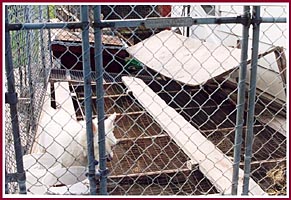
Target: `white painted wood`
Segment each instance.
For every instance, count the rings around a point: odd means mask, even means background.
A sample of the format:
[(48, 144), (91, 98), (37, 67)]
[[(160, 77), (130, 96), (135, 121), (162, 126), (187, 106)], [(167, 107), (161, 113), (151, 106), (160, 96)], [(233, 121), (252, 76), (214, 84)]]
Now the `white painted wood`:
[[(172, 108), (169, 106), (144, 83), (141, 79), (130, 77), (122, 77), (122, 80), (135, 97), (147, 111), (174, 140), (189, 157), (195, 162), (199, 163), (199, 168), (204, 175), (213, 183), (218, 190), (225, 194), (231, 194), (231, 188), (233, 165), (232, 161), (225, 155), (212, 143), (206, 138), (194, 127)], [(264, 195), (266, 194), (254, 180), (250, 178), (250, 195)], [(242, 188), (243, 170), (240, 169), (239, 174), (239, 181), (238, 194), (241, 194)]]
[(40, 153), (42, 154), (32, 154), (24, 155), (23, 158), (24, 169), (26, 173), (26, 185), (28, 190), (28, 194), (41, 195), (45, 194), (47, 192), (47, 188), (44, 184), (43, 186), (42, 180), (47, 174), (51, 174), (55, 169), (60, 168), (61, 168), (61, 165), (56, 162), (54, 156), (48, 153), (43, 153), (45, 154)]
[(257, 118), (259, 121), (269, 126), (275, 130), (275, 131), (279, 131), (278, 132), (286, 137), (286, 133), (287, 127), (286, 118), (280, 115), (267, 114), (263, 113), (259, 115), (258, 114)]
[(231, 48), (207, 42), (202, 42), (196, 39), (186, 37), (167, 30), (159, 33), (131, 47), (127, 48), (127, 51), (134, 57), (149, 67), (165, 76), (190, 85), (199, 85), (214, 77), (218, 76), (228, 71), (233, 69), (239, 65), (241, 51), (238, 49)]
[(54, 83), (56, 101), (57, 105), (60, 105), (61, 109), (65, 110), (70, 116), (72, 119), (76, 120), (76, 115), (75, 110), (73, 104), (72, 97), (71, 93), (69, 89), (69, 83), (67, 82), (58, 82)]
[[(272, 101), (275, 101), (282, 104), (282, 102), (286, 103), (286, 94), (284, 88), (285, 87), (282, 80), (275, 55), (274, 51), (270, 51), (269, 53), (258, 59), (257, 78), (257, 86), (256, 86), (259, 90), (263, 91), (263, 94), (260, 94)], [(229, 76), (232, 78), (230, 79), (229, 80), (235, 83), (237, 82), (236, 80), (239, 76), (239, 70), (237, 70)], [(251, 66), (249, 65), (247, 67), (246, 82), (249, 86), (250, 82)], [(228, 79), (228, 75), (224, 77)]]
[[(156, 71), (165, 76), (189, 85), (199, 85), (214, 77), (228, 73), (232, 70), (239, 66), (241, 54), (241, 50), (236, 48), (227, 47), (227, 45), (220, 44), (216, 44), (212, 41), (202, 42), (198, 39), (186, 37), (167, 30), (159, 33), (131, 47), (127, 48), (127, 51), (134, 57), (143, 63), (148, 67)], [(274, 52), (270, 52), (258, 60), (258, 72), (257, 87), (263, 91), (265, 96), (268, 94), (272, 95), (270, 99), (279, 99), (285, 102), (286, 100), (286, 96), (283, 82), (279, 74), (279, 72)], [(246, 82), (250, 84), (250, 65), (248, 65), (247, 76)], [(237, 71), (230, 76), (234, 77), (238, 77), (239, 72)], [(249, 50), (248, 55), (249, 61), (251, 57), (251, 51)], [(235, 82), (235, 80), (230, 79), (230, 80)]]

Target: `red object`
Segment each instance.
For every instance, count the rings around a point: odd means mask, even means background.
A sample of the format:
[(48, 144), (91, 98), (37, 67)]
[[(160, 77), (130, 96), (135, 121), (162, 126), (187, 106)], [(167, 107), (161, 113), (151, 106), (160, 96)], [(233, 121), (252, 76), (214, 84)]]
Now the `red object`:
[(159, 10), (162, 17), (170, 17), (171, 15), (171, 5), (161, 5), (160, 7), (159, 5)]
[[(171, 17), (171, 5), (163, 5), (159, 6), (159, 12), (162, 17)], [(167, 27), (167, 28), (164, 29), (166, 30), (171, 30), (171, 27)]]

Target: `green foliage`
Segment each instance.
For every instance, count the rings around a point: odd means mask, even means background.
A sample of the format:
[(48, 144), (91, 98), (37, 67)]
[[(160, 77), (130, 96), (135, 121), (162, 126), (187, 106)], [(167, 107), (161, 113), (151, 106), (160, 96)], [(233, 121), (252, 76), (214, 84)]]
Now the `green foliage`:
[(55, 18), (56, 18), (56, 15), (55, 10), (56, 6), (54, 5), (49, 5), (48, 7), (49, 13), (49, 17), (50, 19)]

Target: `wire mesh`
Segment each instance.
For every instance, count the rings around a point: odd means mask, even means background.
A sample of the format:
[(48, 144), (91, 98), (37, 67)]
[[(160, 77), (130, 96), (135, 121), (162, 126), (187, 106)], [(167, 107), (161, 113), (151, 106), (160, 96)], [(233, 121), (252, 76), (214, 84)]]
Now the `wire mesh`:
[[(242, 24), (201, 24), (188, 27), (147, 28), (143, 26), (135, 27), (108, 27), (102, 29), (104, 106), (106, 115), (105, 125), (108, 162), (109, 171), (107, 189), (109, 195), (212, 195), (229, 194), (233, 159), (236, 122), (238, 84), (242, 31)], [(86, 153), (85, 100), (83, 75), (82, 37), (80, 29), (43, 29), (10, 31), (16, 90), (18, 94), (19, 124), (24, 155), (24, 165), (26, 172), (28, 194), (89, 194), (89, 183), (86, 177), (87, 157)], [(285, 54), (287, 50), (287, 23), (261, 23), (258, 66), (251, 173), (252, 183), (249, 194), (287, 195), (286, 173), (287, 167), (287, 126), (286, 122), (287, 108), (287, 62)], [(184, 17), (235, 17), (243, 15), (243, 6), (218, 5), (178, 5), (101, 5), (102, 20), (115, 20)], [(8, 5), (8, 23), (80, 22), (80, 5)], [(9, 106), (5, 106), (5, 166), (8, 173), (16, 173)], [(94, 55), (94, 29), (90, 27), (89, 39), (90, 45), (92, 100), (93, 128), (96, 135), (97, 116), (96, 99), (96, 78)], [(287, 5), (261, 6), (261, 16), (277, 18), (288, 16)], [(247, 108), (246, 104), (243, 119), (243, 140), (240, 169), (244, 170), (244, 161)], [(17, 184), (10, 182), (9, 193), (17, 193)], [(90, 22), (93, 22), (93, 5), (89, 5)], [(250, 67), (248, 63), (246, 84), (250, 84)], [(152, 110), (160, 101), (166, 105), (161, 112), (159, 106)], [(98, 152), (98, 140), (94, 139), (96, 152)], [(136, 89), (143, 86), (142, 93)], [(128, 82), (130, 76), (134, 81)]]

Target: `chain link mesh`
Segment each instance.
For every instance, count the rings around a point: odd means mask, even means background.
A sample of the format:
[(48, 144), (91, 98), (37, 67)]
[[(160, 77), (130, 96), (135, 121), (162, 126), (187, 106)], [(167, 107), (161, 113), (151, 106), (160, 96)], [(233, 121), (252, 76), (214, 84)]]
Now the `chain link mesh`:
[[(142, 27), (104, 28), (102, 37), (104, 74), (103, 81), (106, 119), (105, 126), (108, 155), (113, 156), (108, 165), (109, 171), (107, 188), (109, 195), (199, 195), (226, 194), (230, 188), (221, 188), (220, 179), (226, 179), (226, 183), (231, 183), (230, 168), (226, 170), (219, 163), (231, 163), (233, 158), (236, 118), (238, 71), (242, 38), (242, 26), (238, 24), (204, 24), (187, 27), (149, 28)], [(16, 91), (19, 95), (18, 110), (19, 125), (27, 180), (27, 190), (29, 194), (89, 194), (89, 184), (86, 175), (85, 134), (85, 124), (84, 91), (81, 29), (38, 29), (30, 30), (10, 31)], [(257, 85), (254, 128), (253, 153), (251, 167), (251, 178), (255, 184), (251, 185), (270, 195), (287, 195), (286, 171), (287, 149), (286, 103), (287, 79), (286, 64), (287, 24), (277, 23), (261, 23), (259, 50)], [(101, 5), (102, 19), (109, 20), (140, 19), (166, 17), (235, 17), (243, 14), (243, 6), (213, 5)], [(80, 5), (75, 5), (9, 5), (8, 10), (9, 23), (74, 22), (80, 22)], [(9, 106), (5, 106), (5, 166), (8, 173), (14, 173), (16, 169)], [(286, 5), (261, 6), (261, 17), (284, 17), (288, 15)], [(94, 41), (93, 28), (89, 29), (92, 80), (96, 78), (94, 63)], [(92, 100), (94, 123), (97, 124), (96, 91), (96, 83), (92, 81)], [(246, 132), (247, 105), (244, 113), (243, 138)], [(243, 143), (240, 168), (244, 168), (244, 145)], [(9, 188), (11, 193), (17, 193), (17, 188), (13, 182)], [(90, 21), (93, 22), (93, 6), (89, 5)], [(248, 66), (246, 83), (250, 85), (250, 66)]]

